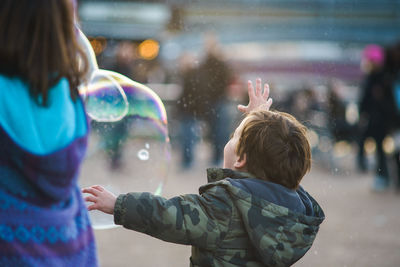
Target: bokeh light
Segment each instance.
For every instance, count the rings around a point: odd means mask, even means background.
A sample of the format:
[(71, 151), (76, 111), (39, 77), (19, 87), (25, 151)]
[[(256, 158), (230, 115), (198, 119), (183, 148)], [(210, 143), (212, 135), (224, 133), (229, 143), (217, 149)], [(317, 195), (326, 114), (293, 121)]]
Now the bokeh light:
[(318, 146), (319, 141), (319, 137), (317, 133), (313, 130), (309, 129), (307, 132), (307, 135), (311, 148), (314, 148)]
[(140, 44), (138, 48), (139, 56), (143, 58), (143, 59), (150, 60), (156, 58), (159, 52), (159, 44), (158, 42), (154, 40), (149, 39), (147, 40), (146, 40), (141, 43)]
[(107, 47), (107, 42), (106, 38), (102, 37), (95, 37), (97, 38), (92, 38), (90, 41), (90, 43), (93, 48), (94, 52), (96, 55), (97, 56), (103, 52)]
[(332, 140), (329, 138), (325, 136), (322, 136), (320, 139), (319, 144), (318, 142), (318, 147), (321, 152), (329, 152), (332, 148)]
[(393, 154), (395, 152), (396, 146), (395, 141), (393, 137), (389, 135), (390, 136), (385, 137), (383, 141), (383, 149), (386, 154)]
[(364, 149), (367, 154), (370, 155), (374, 154), (376, 149), (376, 143), (374, 139), (370, 137), (369, 137), (365, 140), (364, 145)]
[(348, 156), (351, 153), (352, 149), (351, 145), (349, 142), (345, 141), (339, 141), (334, 144), (333, 151), (334, 154), (336, 158)]

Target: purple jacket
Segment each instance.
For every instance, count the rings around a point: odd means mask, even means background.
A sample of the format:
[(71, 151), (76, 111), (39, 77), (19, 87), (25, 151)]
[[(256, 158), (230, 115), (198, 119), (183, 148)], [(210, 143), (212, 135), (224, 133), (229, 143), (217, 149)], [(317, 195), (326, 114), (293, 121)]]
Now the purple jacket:
[(35, 154), (28, 151), (16, 143), (5, 130), (0, 123), (0, 266), (98, 266), (93, 230), (91, 227), (86, 207), (77, 182), (80, 166), (85, 154), (87, 143), (87, 134), (75, 138), (65, 146), (47, 154)]

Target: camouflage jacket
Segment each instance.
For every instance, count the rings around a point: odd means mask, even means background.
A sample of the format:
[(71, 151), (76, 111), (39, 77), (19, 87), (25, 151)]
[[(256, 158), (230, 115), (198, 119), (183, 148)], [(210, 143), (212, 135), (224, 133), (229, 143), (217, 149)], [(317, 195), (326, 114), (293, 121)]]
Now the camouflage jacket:
[(254, 177), (246, 173), (240, 173), (227, 169), (208, 169), (208, 179), (209, 183), (199, 188), (199, 195), (193, 194), (187, 194), (168, 199), (148, 193), (131, 193), (120, 195), (115, 205), (114, 218), (116, 224), (122, 225), (126, 228), (141, 232), (169, 242), (192, 245), (191, 266), (289, 266), (302, 257), (312, 245), (319, 228), (320, 223), (324, 220), (324, 213), (316, 201), (303, 190), (303, 194), (308, 198), (312, 215), (294, 212), (285, 207), (277, 205), (261, 198), (255, 196), (239, 187), (233, 185), (233, 179), (249, 179)]

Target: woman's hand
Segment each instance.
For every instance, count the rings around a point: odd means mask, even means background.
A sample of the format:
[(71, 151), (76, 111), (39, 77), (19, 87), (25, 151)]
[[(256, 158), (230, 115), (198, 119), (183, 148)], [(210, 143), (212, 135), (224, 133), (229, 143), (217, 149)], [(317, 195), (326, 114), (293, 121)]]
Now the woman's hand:
[(93, 210), (97, 210), (101, 211), (105, 213), (112, 214), (114, 213), (114, 208), (116, 200), (116, 196), (101, 186), (97, 185), (95, 185), (90, 187), (82, 189), (82, 193), (86, 193), (91, 195), (84, 198), (85, 201), (95, 203), (87, 207), (89, 211)]
[(238, 108), (241, 112), (249, 114), (252, 110), (260, 108), (264, 109), (269, 110), (271, 106), (273, 101), (272, 98), (269, 98), (269, 86), (266, 82), (264, 85), (264, 90), (262, 93), (262, 88), (261, 79), (257, 77), (256, 82), (256, 89), (254, 90), (252, 82), (249, 79), (248, 84), (248, 88), (249, 102), (247, 106), (242, 105), (238, 105)]

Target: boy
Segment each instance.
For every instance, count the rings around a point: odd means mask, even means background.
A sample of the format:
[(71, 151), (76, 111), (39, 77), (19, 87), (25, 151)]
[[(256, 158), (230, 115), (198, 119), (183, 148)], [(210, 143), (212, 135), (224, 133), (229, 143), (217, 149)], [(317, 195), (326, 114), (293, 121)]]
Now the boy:
[(169, 242), (192, 245), (191, 266), (289, 266), (302, 257), (312, 245), (321, 223), (324, 219), (324, 213), (318, 204), (299, 184), (303, 176), (309, 171), (311, 164), (310, 146), (306, 138), (306, 128), (289, 114), (269, 111), (273, 99), (268, 99), (269, 89), (267, 84), (261, 94), (261, 80), (257, 79), (255, 92), (250, 81), (248, 87), (250, 101), (247, 107), (240, 105), (238, 109), (248, 114), (238, 127), (224, 149), (224, 169), (207, 169), (209, 183), (199, 188), (200, 195), (190, 194), (178, 196), (168, 200), (148, 193), (131, 193), (121, 195), (117, 198), (100, 186), (93, 186), (82, 191), (91, 194), (85, 200), (94, 203), (88, 210), (99, 210), (114, 215), (115, 223), (136, 231), (142, 232)]

